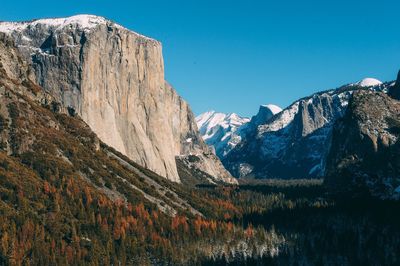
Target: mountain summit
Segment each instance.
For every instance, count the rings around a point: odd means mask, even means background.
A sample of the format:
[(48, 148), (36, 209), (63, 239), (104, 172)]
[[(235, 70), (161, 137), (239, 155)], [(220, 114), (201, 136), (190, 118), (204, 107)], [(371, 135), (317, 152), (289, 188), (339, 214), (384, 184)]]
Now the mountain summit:
[(254, 116), (252, 117), (251, 122), (254, 124), (261, 124), (266, 122), (275, 115), (282, 111), (282, 110), (279, 106), (271, 104), (266, 104), (268, 105), (260, 105), (258, 113)]

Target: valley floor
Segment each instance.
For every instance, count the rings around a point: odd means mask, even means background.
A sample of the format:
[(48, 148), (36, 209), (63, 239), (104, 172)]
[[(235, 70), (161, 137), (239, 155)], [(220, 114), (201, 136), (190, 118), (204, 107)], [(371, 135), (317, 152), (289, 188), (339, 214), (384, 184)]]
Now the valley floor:
[(272, 256), (262, 257), (255, 255), (247, 257), (242, 254), (234, 258), (222, 258), (204, 261), (204, 265), (350, 265), (398, 265), (400, 250), (400, 204), (396, 202), (386, 202), (369, 199), (336, 199), (329, 196), (326, 192), (321, 181), (315, 180), (286, 181), (272, 180), (255, 184), (246, 184), (236, 188), (206, 187), (199, 188), (206, 194), (210, 194), (230, 202), (241, 211), (241, 216), (233, 219), (235, 224), (240, 224), (245, 228), (251, 226), (255, 228), (263, 228), (285, 239), (284, 245), (280, 246), (279, 251)]

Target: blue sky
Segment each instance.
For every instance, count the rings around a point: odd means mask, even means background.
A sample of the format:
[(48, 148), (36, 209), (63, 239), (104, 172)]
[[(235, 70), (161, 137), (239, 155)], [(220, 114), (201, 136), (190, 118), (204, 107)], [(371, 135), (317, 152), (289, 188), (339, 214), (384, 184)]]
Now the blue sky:
[(180, 1), (172, 0), (134, 1), (76, 0), (42, 1), (20, 0), (18, 1), (2, 1), (0, 12), (0, 20), (24, 20), (45, 17), (61, 17), (84, 13), (105, 16), (131, 29), (159, 40), (163, 43), (166, 77), (190, 104), (196, 114), (212, 109), (224, 112), (236, 112), (242, 115), (250, 116), (256, 113), (260, 104), (273, 103), (284, 107), (299, 98), (310, 94), (315, 91), (333, 88), (368, 77), (373, 77), (384, 81), (394, 79), (400, 67), (400, 41), (398, 12), (400, 4), (395, 1), (374, 1), (370, 0), (358, 1), (278, 1), (192, 0)]

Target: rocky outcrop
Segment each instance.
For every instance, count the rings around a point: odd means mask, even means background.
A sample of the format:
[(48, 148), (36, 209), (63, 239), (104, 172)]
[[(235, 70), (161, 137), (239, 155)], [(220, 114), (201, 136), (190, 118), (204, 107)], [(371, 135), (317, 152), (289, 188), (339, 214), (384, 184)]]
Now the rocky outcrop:
[(188, 105), (165, 80), (161, 43), (157, 41), (135, 33), (101, 17), (84, 15), (61, 19), (47, 19), (21, 23), (0, 23), (0, 30), (13, 37), (20, 51), (31, 64), (37, 83), (62, 104), (63, 109), (73, 115), (78, 114), (104, 142), (126, 155), (136, 162), (171, 180), (179, 182), (179, 178), (175, 159), (191, 155), (195, 155), (202, 159), (204, 164), (211, 166), (204, 169), (209, 175), (228, 180), (232, 178), (216, 158), (208, 156), (210, 152), (198, 133), (194, 117)]
[(334, 192), (341, 194), (350, 194), (353, 196), (360, 194), (367, 194), (379, 197), (384, 199), (393, 198), (400, 199), (400, 145), (399, 141), (400, 131), (400, 102), (391, 98), (387, 95), (381, 92), (367, 91), (357, 91), (352, 98), (346, 113), (342, 119), (338, 120), (334, 127), (331, 148), (327, 159), (325, 184)]
[(251, 123), (256, 126), (264, 124), (268, 122), (273, 116), (282, 111), (283, 110), (279, 107), (275, 105), (270, 104), (268, 105), (261, 105), (257, 114), (251, 118)]

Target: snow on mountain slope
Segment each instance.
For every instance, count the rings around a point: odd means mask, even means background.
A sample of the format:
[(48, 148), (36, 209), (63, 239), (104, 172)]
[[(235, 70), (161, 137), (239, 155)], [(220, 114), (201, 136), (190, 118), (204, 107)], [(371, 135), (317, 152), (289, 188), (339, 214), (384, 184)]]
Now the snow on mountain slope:
[(240, 135), (235, 134), (240, 127), (248, 123), (250, 119), (242, 117), (234, 113), (230, 114), (219, 113), (214, 111), (210, 111), (200, 115), (196, 117), (196, 121), (201, 135), (203, 139), (206, 143), (214, 148), (216, 153), (219, 157), (227, 154), (240, 140)]
[(255, 116), (247, 126), (246, 134), (242, 134), (242, 140), (222, 160), (225, 167), (236, 177), (275, 178), (298, 178), (319, 177), (323, 175), (325, 167), (325, 159), (328, 152), (333, 123), (344, 115), (353, 92), (357, 90), (373, 90), (385, 92), (392, 84), (370, 79), (365, 79), (357, 83), (346, 85), (336, 89), (319, 92), (307, 97), (300, 99), (269, 119), (254, 119), (260, 115)]
[(197, 117), (196, 120), (201, 136), (206, 143), (214, 148), (217, 156), (222, 159), (237, 145), (241, 142), (243, 137), (253, 128), (265, 123), (283, 110), (279, 106), (271, 104), (261, 105), (257, 114), (250, 119), (241, 117), (235, 113), (229, 114), (219, 113), (214, 111), (210, 111), (202, 114)]
[(30, 26), (34, 27), (40, 24), (49, 26), (54, 27), (62, 28), (69, 25), (78, 25), (85, 29), (89, 29), (98, 25), (102, 23), (107, 23), (105, 18), (92, 15), (77, 15), (72, 17), (64, 18), (40, 19), (28, 22), (2, 22), (0, 25), (0, 31), (9, 33), (15, 31), (21, 31), (25, 29)]
[(261, 105), (264, 107), (268, 108), (274, 115), (282, 111), (282, 108), (276, 105), (272, 104), (268, 104), (266, 105)]
[(356, 83), (359, 86), (364, 87), (368, 87), (377, 86), (382, 84), (382, 82), (374, 78), (364, 78), (364, 79)]
[[(64, 18), (53, 18), (39, 19), (31, 21), (11, 22), (0, 22), (0, 32), (11, 34), (20, 32), (25, 31), (30, 28), (50, 28), (54, 31), (61, 31), (67, 29), (71, 29), (75, 28), (88, 32), (93, 29), (100, 25), (104, 25), (110, 23), (116, 28), (128, 30), (126, 28), (103, 17), (92, 15), (83, 14)], [(129, 30), (132, 33), (142, 38), (154, 41), (156, 40), (140, 34), (133, 31)]]

